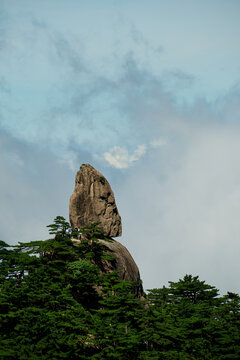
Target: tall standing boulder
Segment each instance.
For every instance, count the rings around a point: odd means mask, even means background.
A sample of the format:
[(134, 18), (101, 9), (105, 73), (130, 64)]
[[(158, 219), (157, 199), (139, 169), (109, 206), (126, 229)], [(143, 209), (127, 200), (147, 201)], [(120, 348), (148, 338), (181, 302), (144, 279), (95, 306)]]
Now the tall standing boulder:
[(80, 228), (84, 226), (90, 225), (95, 222), (99, 222), (99, 225), (102, 229), (107, 237), (114, 237), (121, 236), (122, 230), (121, 218), (118, 211), (115, 201), (114, 194), (108, 182), (104, 176), (90, 165), (88, 164), (83, 164), (80, 168), (76, 175), (74, 191), (70, 199), (69, 212), (70, 221), (72, 226)]
[(106, 241), (102, 239), (98, 239), (107, 249), (113, 260), (103, 260), (101, 267), (102, 273), (109, 273), (115, 271), (119, 274), (119, 278), (122, 280), (135, 282), (134, 292), (137, 297), (141, 297), (143, 293), (142, 283), (137, 265), (126, 247), (115, 240), (111, 239), (113, 237), (121, 236), (122, 230), (121, 218), (118, 212), (113, 192), (108, 182), (102, 174), (88, 164), (83, 164), (80, 168), (76, 175), (74, 191), (70, 198), (69, 213), (70, 220), (72, 227), (77, 227), (79, 228), (90, 225), (95, 222), (99, 223), (105, 235), (111, 241)]

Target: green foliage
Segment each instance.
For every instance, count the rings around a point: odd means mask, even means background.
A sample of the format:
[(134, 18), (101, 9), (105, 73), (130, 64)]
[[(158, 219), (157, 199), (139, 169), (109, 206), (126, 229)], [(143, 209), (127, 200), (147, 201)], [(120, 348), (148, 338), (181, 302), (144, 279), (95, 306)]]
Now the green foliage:
[(158, 360), (227, 360), (240, 358), (240, 298), (238, 294), (230, 293), (220, 297), (216, 288), (207, 284), (196, 276), (187, 275), (177, 282), (169, 282), (169, 286), (150, 290), (145, 299), (135, 299), (133, 289), (136, 284), (119, 280), (117, 273), (104, 274), (102, 267), (103, 260), (111, 257), (99, 239), (107, 240), (96, 223), (81, 230), (83, 237), (81, 241), (77, 241), (77, 233), (70, 239), (65, 231), (70, 227), (63, 217), (57, 216), (52, 224), (48, 226), (54, 238), (43, 241), (34, 241), (11, 246), (0, 240), (0, 360), (38, 360), (79, 359)]
[(98, 351), (92, 358), (95, 359), (137, 359), (140, 351), (141, 336), (140, 335), (140, 328), (141, 318), (144, 307), (144, 302), (134, 298), (133, 292), (132, 290), (135, 284), (130, 282), (125, 282), (118, 279), (117, 274), (111, 273), (104, 276), (104, 280), (102, 284), (102, 293), (101, 308), (96, 312), (95, 319), (95, 326), (92, 331)]
[[(240, 357), (239, 337), (240, 333), (239, 323), (240, 309), (240, 298), (234, 294), (232, 303), (228, 297), (219, 297), (217, 289), (199, 280), (197, 276), (186, 275), (183, 280), (176, 282), (169, 282), (170, 286), (166, 288), (150, 290), (149, 294), (149, 298), (152, 303), (148, 310), (149, 314), (147, 317), (148, 321), (152, 320), (151, 324), (148, 328), (148, 336), (151, 329), (150, 344), (155, 350), (161, 342), (161, 348), (159, 352), (164, 359), (172, 356), (169, 351), (174, 351), (182, 356), (175, 355), (175, 359), (236, 359)], [(227, 306), (231, 304), (231, 311)], [(232, 305), (236, 311), (232, 312)], [(232, 321), (228, 318), (231, 317)]]
[(60, 216), (58, 216), (54, 219), (54, 223), (46, 226), (50, 229), (49, 232), (51, 234), (63, 234), (63, 236), (66, 232), (66, 230), (70, 228), (70, 224), (66, 221), (64, 217)]
[(101, 176), (100, 178), (99, 176), (99, 180), (104, 186), (105, 182), (105, 178)]
[[(89, 248), (87, 241), (77, 244), (66, 236), (66, 230), (70, 225), (61, 217), (56, 217), (54, 224), (49, 226), (50, 232), (55, 234), (55, 238), (44, 241), (36, 241), (11, 247), (3, 242), (0, 243), (0, 253), (1, 257), (0, 266), (1, 282), (0, 289), (0, 359), (85, 359), (85, 342), (88, 337), (88, 329), (92, 321), (91, 310), (99, 308), (99, 295), (94, 285), (98, 284), (100, 276), (98, 267), (87, 259), (89, 253), (95, 251)], [(91, 239), (91, 234), (99, 233), (92, 225), (90, 234), (87, 238)]]

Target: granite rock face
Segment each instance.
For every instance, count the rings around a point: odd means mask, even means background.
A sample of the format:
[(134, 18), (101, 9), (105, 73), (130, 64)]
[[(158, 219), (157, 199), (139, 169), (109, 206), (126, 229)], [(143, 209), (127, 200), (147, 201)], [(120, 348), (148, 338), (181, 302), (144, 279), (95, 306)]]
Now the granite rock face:
[(113, 240), (109, 242), (104, 240), (98, 240), (110, 250), (109, 253), (114, 259), (114, 261), (104, 260), (103, 267), (103, 272), (108, 273), (115, 271), (117, 271), (121, 280), (135, 282), (136, 286), (134, 288), (134, 293), (138, 298), (142, 297), (143, 293), (142, 281), (141, 280), (139, 270), (134, 260), (129, 252), (126, 247), (117, 241)]
[(70, 221), (72, 226), (80, 228), (84, 226), (90, 225), (95, 222), (99, 222), (102, 229), (107, 237), (114, 237), (121, 236), (122, 232), (121, 218), (118, 211), (115, 201), (114, 194), (108, 182), (102, 174), (88, 164), (83, 164), (80, 168), (76, 175), (74, 191), (70, 199), (69, 212)]

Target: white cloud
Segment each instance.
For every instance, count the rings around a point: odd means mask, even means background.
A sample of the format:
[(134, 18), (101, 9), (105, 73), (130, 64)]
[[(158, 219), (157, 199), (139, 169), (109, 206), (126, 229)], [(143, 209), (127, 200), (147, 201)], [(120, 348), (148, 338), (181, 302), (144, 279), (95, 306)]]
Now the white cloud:
[(167, 140), (162, 137), (154, 139), (153, 138), (150, 142), (151, 147), (154, 148), (158, 148), (163, 146), (167, 144)]
[(146, 145), (139, 145), (132, 155), (129, 158), (129, 162), (131, 163), (140, 159), (146, 152)]
[(131, 155), (129, 153), (127, 149), (122, 147), (116, 146), (112, 148), (107, 152), (103, 153), (103, 157), (107, 163), (116, 168), (121, 169), (127, 168), (133, 164), (134, 162), (139, 160), (146, 152), (146, 145), (142, 144), (144, 145), (139, 145)]

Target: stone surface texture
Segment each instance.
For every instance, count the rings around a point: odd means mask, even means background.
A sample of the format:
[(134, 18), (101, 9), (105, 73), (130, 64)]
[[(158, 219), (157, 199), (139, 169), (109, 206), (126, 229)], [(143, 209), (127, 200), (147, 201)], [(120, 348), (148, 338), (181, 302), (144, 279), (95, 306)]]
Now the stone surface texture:
[(137, 297), (141, 297), (143, 294), (142, 282), (140, 276), (139, 270), (134, 260), (129, 252), (126, 247), (117, 241), (112, 239), (112, 241), (110, 242), (103, 240), (99, 240), (102, 244), (106, 246), (109, 250), (110, 255), (115, 259), (112, 261), (104, 260), (103, 266), (104, 272), (108, 273), (116, 270), (119, 274), (119, 278), (122, 280), (136, 282), (136, 285), (134, 289), (134, 292)]
[(84, 226), (90, 225), (95, 222), (100, 222), (100, 226), (107, 237), (114, 237), (121, 236), (122, 232), (121, 218), (118, 211), (115, 201), (114, 194), (108, 182), (102, 174), (88, 164), (83, 164), (80, 168), (76, 175), (74, 191), (70, 199), (69, 212), (70, 221), (72, 226), (80, 228)]

